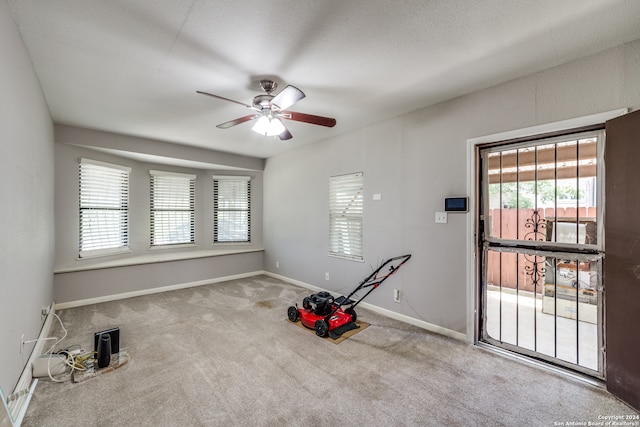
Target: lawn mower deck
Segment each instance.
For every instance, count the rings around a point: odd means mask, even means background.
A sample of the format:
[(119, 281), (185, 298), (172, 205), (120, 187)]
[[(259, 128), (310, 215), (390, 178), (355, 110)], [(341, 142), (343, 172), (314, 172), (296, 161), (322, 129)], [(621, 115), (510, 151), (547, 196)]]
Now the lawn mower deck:
[[(287, 313), (290, 321), (296, 323), (299, 319), (305, 327), (315, 330), (316, 334), (321, 337), (329, 336), (334, 339), (339, 338), (344, 332), (360, 327), (356, 324), (357, 316), (354, 308), (367, 296), (383, 282), (397, 271), (412, 255), (409, 254), (389, 259), (364, 280), (347, 296), (335, 298), (328, 292), (321, 292), (313, 294), (303, 299), (302, 307), (290, 306)], [(369, 288), (365, 295), (355, 301), (351, 299), (357, 292), (365, 288)]]

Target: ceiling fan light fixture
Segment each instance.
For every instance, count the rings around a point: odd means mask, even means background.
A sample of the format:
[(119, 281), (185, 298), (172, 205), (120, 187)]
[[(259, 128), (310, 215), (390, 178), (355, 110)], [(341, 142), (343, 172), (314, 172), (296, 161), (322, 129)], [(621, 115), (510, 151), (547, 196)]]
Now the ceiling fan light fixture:
[(196, 91), (197, 93), (241, 105), (254, 111), (254, 113), (215, 125), (220, 129), (227, 129), (237, 125), (251, 121), (254, 125), (251, 130), (263, 136), (278, 137), (281, 141), (292, 139), (292, 135), (284, 124), (283, 119), (328, 127), (333, 127), (337, 124), (334, 118), (318, 116), (310, 114), (288, 111), (290, 107), (305, 97), (305, 93), (290, 84), (276, 95), (271, 95), (278, 85), (273, 80), (263, 80), (260, 87), (267, 93), (254, 96), (252, 105), (203, 91)]
[(262, 115), (256, 122), (252, 128), (253, 131), (259, 134), (266, 136), (277, 136), (284, 132), (286, 129), (282, 121), (278, 118), (269, 117), (268, 115)]

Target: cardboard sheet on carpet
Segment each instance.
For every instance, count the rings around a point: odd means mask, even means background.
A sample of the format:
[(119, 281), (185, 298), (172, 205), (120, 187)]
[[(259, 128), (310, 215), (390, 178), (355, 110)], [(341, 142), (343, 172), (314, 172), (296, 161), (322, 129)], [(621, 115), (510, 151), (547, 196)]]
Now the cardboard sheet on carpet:
[(106, 368), (97, 369), (97, 362), (96, 365), (96, 370), (92, 369), (89, 371), (73, 371), (72, 382), (77, 383), (82, 382), (87, 380), (115, 370), (125, 365), (129, 362), (130, 358), (129, 354), (126, 350), (121, 348), (119, 352), (111, 355), (111, 360), (109, 366), (105, 367)]
[[(338, 338), (334, 340), (334, 339), (328, 337), (322, 338), (328, 341), (338, 344), (343, 341), (352, 336), (365, 329), (369, 326), (369, 324), (360, 320), (356, 320), (356, 324), (360, 327), (359, 328), (348, 331), (343, 334)], [(314, 335), (315, 335), (315, 330), (308, 328), (303, 325), (301, 321), (296, 321), (298, 322), (293, 323), (286, 319), (287, 322), (292, 324)]]

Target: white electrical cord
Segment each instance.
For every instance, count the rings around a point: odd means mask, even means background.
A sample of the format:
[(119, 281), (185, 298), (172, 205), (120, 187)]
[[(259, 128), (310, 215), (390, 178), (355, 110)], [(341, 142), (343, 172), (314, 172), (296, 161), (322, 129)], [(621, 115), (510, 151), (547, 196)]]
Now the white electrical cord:
[(23, 341), (22, 344), (28, 344), (37, 342), (41, 341), (52, 340), (56, 340), (59, 338), (55, 337), (50, 337), (46, 338), (42, 338), (31, 340)]
[(50, 379), (55, 382), (62, 382), (65, 380), (59, 380), (55, 379), (51, 373), (51, 360), (53, 356), (53, 349), (61, 342), (65, 339), (68, 333), (62, 322), (60, 318), (57, 314), (52, 312), (51, 314), (57, 319), (61, 327), (65, 334), (60, 338), (44, 353), (49, 355), (47, 367), (47, 371)]
[(56, 382), (64, 382), (64, 380), (55, 379), (51, 371), (51, 361), (54, 356), (64, 356), (60, 360), (62, 363), (70, 368), (68, 375), (72, 375), (74, 371), (86, 371), (85, 367), (80, 366), (86, 359), (87, 353), (85, 352), (72, 353), (68, 350), (54, 352), (55, 347), (59, 345), (67, 336), (68, 332), (59, 316), (55, 313), (51, 313), (57, 319), (64, 333), (61, 338), (53, 337), (35, 339), (35, 340), (24, 341), (23, 344), (34, 343), (34, 342), (50, 340), (57, 340), (48, 350), (44, 352), (44, 355), (48, 355), (47, 362), (47, 373), (51, 381)]

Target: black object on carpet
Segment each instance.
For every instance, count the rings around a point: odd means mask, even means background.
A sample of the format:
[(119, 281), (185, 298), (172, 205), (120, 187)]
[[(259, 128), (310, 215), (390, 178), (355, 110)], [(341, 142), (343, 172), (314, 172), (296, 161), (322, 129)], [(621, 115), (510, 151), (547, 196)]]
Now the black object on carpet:
[(358, 325), (354, 322), (349, 322), (329, 332), (329, 337), (330, 337), (335, 340), (336, 339), (340, 338), (344, 333), (349, 331), (352, 330), (357, 329), (361, 326)]

